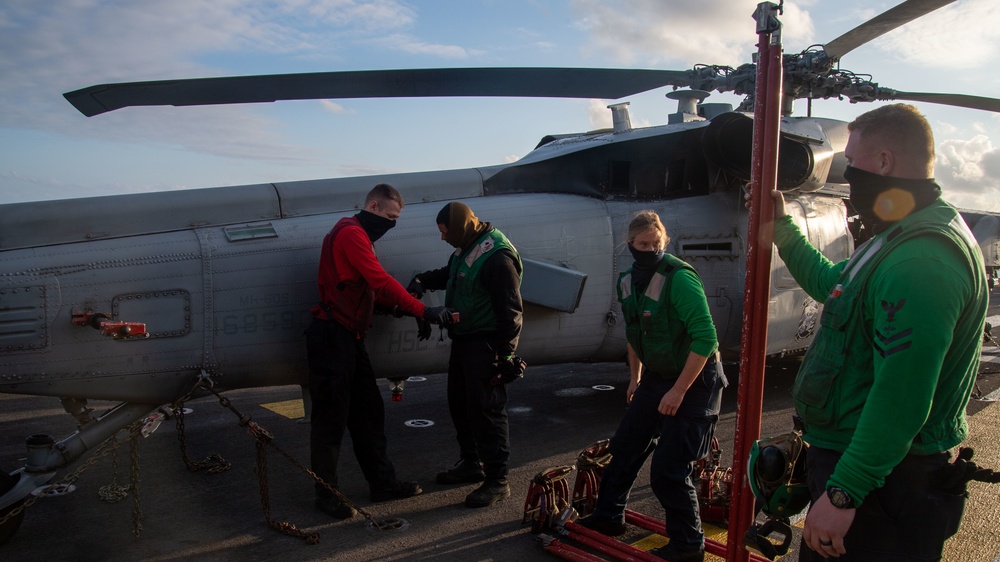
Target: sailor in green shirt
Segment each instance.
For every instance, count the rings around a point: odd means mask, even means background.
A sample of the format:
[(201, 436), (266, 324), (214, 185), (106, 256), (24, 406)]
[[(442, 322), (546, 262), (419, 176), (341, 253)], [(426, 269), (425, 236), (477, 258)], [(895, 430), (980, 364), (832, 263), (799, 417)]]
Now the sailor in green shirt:
[(775, 190), (775, 243), (790, 272), (809, 295), (825, 304), (819, 330), (804, 359), (792, 391), (797, 413), (804, 423), (804, 438), (810, 445), (806, 462), (812, 503), (804, 528), (800, 560), (820, 560), (830, 556), (845, 560), (938, 560), (945, 540), (957, 531), (966, 496), (937, 489), (932, 474), (950, 461), (948, 450), (967, 438), (965, 410), (977, 373), (988, 298), (983, 259), (978, 245), (959, 213), (940, 198), (940, 189), (933, 179), (934, 145), (929, 123), (912, 105), (894, 104), (865, 113), (849, 125), (850, 136), (845, 151), (850, 200), (873, 237), (856, 249), (850, 259), (833, 264), (812, 246), (786, 213), (783, 196)]
[(604, 470), (594, 512), (578, 523), (613, 537), (625, 533), (624, 512), (636, 476), (649, 455), (653, 455), (650, 470), (650, 486), (665, 511), (665, 529), (671, 541), (653, 553), (672, 561), (700, 561), (704, 559), (704, 538), (696, 492), (691, 478), (694, 462), (708, 454), (718, 416), (722, 392), (727, 382), (717, 355), (718, 341), (702, 283), (693, 267), (664, 251), (669, 238), (658, 216), (652, 211), (641, 211), (631, 222), (628, 233), (629, 249), (636, 263), (619, 278), (618, 293), (626, 323), (626, 336), (631, 378), (627, 393), (628, 409), (608, 447), (613, 459)]

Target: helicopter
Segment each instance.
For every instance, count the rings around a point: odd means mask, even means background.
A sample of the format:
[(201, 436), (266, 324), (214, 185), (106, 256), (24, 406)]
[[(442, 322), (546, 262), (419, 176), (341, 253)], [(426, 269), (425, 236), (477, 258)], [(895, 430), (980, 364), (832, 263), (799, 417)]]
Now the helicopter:
[[(627, 101), (608, 105), (614, 121), (611, 129), (544, 136), (530, 153), (513, 163), (465, 169), (275, 183), (0, 205), (0, 393), (53, 396), (80, 427), (64, 439), (29, 439), (26, 466), (0, 476), (0, 517), (103, 440), (183, 397), (206, 381), (219, 390), (297, 384), (306, 368), (302, 334), (316, 300), (315, 276), (321, 240), (338, 219), (355, 213), (373, 184), (388, 183), (399, 189), (407, 203), (397, 226), (377, 243), (380, 262), (398, 281), (446, 262), (449, 252), (434, 227), (435, 215), (447, 201), (463, 201), (510, 237), (523, 259), (524, 324), (519, 352), (531, 365), (625, 359), (624, 321), (614, 295), (618, 273), (631, 266), (623, 235), (635, 211), (650, 208), (659, 213), (671, 237), (667, 251), (695, 265), (703, 282), (724, 357), (739, 354), (748, 220), (742, 190), (749, 177), (753, 120), (747, 113), (754, 91), (755, 63), (735, 68), (701, 65), (689, 70), (518, 68), (391, 70), (212, 78), (98, 85), (67, 93), (64, 97), (88, 118), (129, 106), (253, 103), (298, 99), (454, 96), (511, 96), (619, 99), (669, 85), (678, 109), (663, 126), (632, 127)], [(838, 68), (839, 59), (862, 44), (951, 0), (909, 0), (819, 48), (784, 56), (786, 115), (782, 118), (778, 183), (788, 198), (788, 209), (813, 244), (833, 261), (845, 259), (866, 234), (846, 200), (846, 122), (790, 113), (794, 99), (846, 98), (853, 102), (897, 99), (1000, 112), (1000, 100), (959, 94), (904, 92), (890, 89)], [(379, 375), (393, 380), (446, 371), (446, 341), (419, 341), (413, 320), (382, 316), (368, 333), (367, 346)], [(811, 343), (821, 305), (804, 294), (778, 258), (772, 265), (767, 354), (799, 353)], [(1000, 262), (1000, 215), (971, 211), (964, 213), (982, 247), (994, 277)], [(740, 107), (705, 101), (711, 92), (731, 92), (751, 98)], [(88, 400), (118, 402), (106, 412), (95, 413)], [(428, 305), (443, 305), (443, 294), (425, 295)], [(3, 523), (11, 535), (20, 521), (17, 516)]]

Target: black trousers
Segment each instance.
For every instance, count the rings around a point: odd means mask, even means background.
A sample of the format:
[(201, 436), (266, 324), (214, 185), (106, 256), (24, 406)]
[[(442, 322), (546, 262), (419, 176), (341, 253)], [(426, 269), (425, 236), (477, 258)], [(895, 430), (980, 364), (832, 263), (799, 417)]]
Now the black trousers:
[(665, 380), (651, 373), (644, 375), (620, 424), (610, 442), (609, 451), (613, 458), (604, 470), (594, 513), (596, 517), (621, 521), (634, 483), (645, 461), (652, 454), (650, 469), (650, 487), (665, 510), (665, 531), (678, 550), (693, 550), (703, 548), (704, 538), (695, 484), (691, 478), (695, 462), (706, 455), (709, 451), (719, 413), (722, 391), (728, 383), (719, 362), (707, 364), (686, 394), (678, 413), (672, 416), (661, 415), (657, 410), (661, 400), (677, 379)]
[[(929, 474), (949, 461), (949, 452), (930, 455), (907, 455), (887, 477), (883, 486), (872, 491), (857, 509), (855, 518), (845, 538), (846, 554), (834, 559), (840, 562), (877, 562), (940, 561), (945, 540), (957, 532), (964, 509), (965, 495), (948, 493), (929, 485)], [(826, 492), (827, 482), (841, 456), (839, 452), (810, 446), (807, 455), (807, 478), (813, 502)], [(827, 560), (801, 542), (799, 560), (806, 562)]]
[(491, 385), (490, 381), (495, 371), (496, 352), (491, 348), (487, 339), (474, 337), (466, 339), (453, 339), (449, 364), (447, 388), (449, 409), (456, 432), (462, 460), (482, 462), (487, 480), (501, 480), (507, 477), (510, 452), (508, 422), (506, 406), (508, 396), (505, 384)]
[[(384, 405), (363, 340), (337, 322), (315, 319), (305, 333), (306, 337), (309, 368), (309, 390), (313, 404), (310, 428), (311, 463), (313, 472), (333, 487), (338, 487), (337, 467), (345, 428), (350, 432), (354, 452), (364, 475), (370, 486), (380, 486), (393, 482), (396, 477), (395, 470), (387, 455), (384, 414)], [(316, 493), (321, 497), (332, 495), (317, 482)]]

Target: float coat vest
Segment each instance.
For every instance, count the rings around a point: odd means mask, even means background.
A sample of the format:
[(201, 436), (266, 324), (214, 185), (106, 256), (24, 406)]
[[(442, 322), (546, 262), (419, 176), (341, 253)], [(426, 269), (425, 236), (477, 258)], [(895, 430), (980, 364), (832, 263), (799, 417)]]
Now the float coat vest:
[(647, 371), (666, 379), (676, 378), (681, 373), (689, 355), (693, 341), (681, 319), (670, 313), (669, 293), (674, 273), (682, 269), (687, 269), (697, 274), (692, 266), (670, 254), (664, 254), (642, 295), (634, 292), (631, 269), (619, 275), (618, 296), (626, 321), (626, 338)]
[[(805, 423), (807, 432), (828, 446), (840, 443), (842, 448), (848, 444), (867, 397), (867, 390), (873, 382), (874, 360), (871, 329), (863, 325), (865, 288), (879, 264), (901, 244), (916, 237), (937, 236), (950, 241), (960, 259), (966, 263), (974, 280), (977, 272), (986, 271), (976, 240), (953, 207), (935, 204), (897, 223), (859, 247), (841, 273), (825, 302), (820, 321), (821, 327), (805, 356), (792, 390), (797, 413)], [(940, 452), (956, 445), (964, 438), (964, 429), (955, 427), (952, 419), (929, 419), (911, 446), (911, 453), (924, 454)], [(966, 381), (958, 385), (939, 386), (935, 401), (962, 403), (962, 411), (972, 382)], [(955, 335), (982, 332), (982, 315), (964, 313), (955, 326)], [(967, 305), (966, 310), (985, 310), (986, 290), (981, 290), (979, 298)], [(978, 352), (975, 357), (960, 357), (960, 361), (978, 361)], [(926, 322), (935, 322), (934, 317), (927, 317)]]
[(495, 332), (498, 328), (492, 306), (492, 298), (478, 278), (485, 261), (496, 252), (505, 249), (511, 253), (516, 260), (519, 275), (523, 270), (519, 254), (502, 232), (494, 228), (481, 236), (467, 250), (457, 249), (449, 263), (449, 275), (446, 291), (445, 307), (454, 309), (460, 313), (460, 320), (449, 327), (449, 335), (467, 335), (486, 332)]

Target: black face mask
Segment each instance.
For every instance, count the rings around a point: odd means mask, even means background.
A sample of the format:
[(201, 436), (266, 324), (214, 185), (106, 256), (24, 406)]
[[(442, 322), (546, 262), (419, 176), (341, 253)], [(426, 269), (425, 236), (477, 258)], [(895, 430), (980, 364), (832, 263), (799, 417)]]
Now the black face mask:
[(640, 268), (653, 268), (661, 261), (664, 255), (664, 250), (641, 251), (628, 244), (628, 248), (635, 261), (636, 266)]
[(877, 233), (884, 231), (888, 226), (928, 206), (940, 197), (941, 190), (933, 179), (910, 179), (885, 176), (847, 166), (844, 176), (850, 185), (850, 202), (863, 221)]
[(381, 238), (385, 233), (396, 225), (396, 221), (385, 218), (365, 210), (363, 210), (356, 215), (361, 225), (368, 235), (372, 243)]

